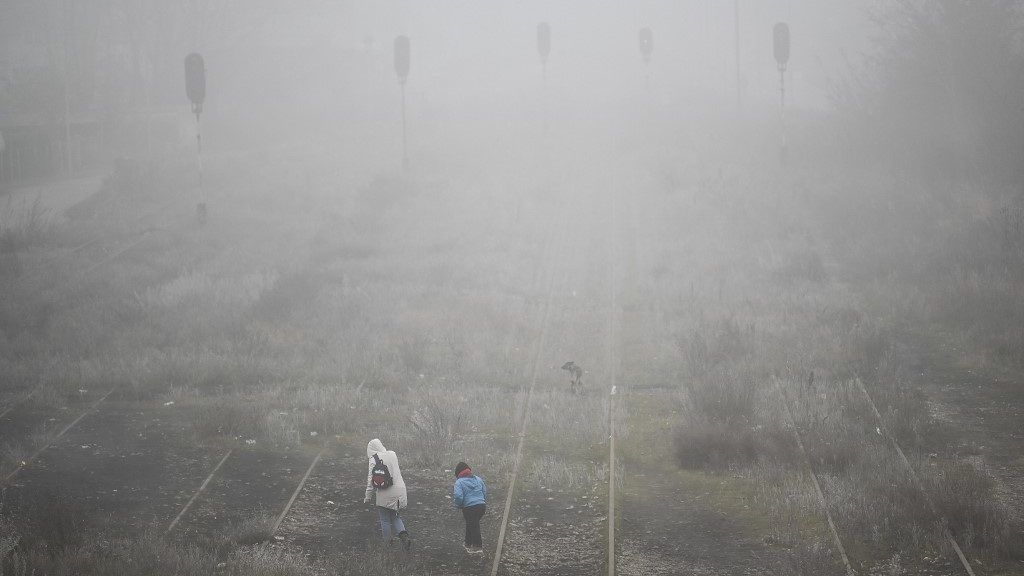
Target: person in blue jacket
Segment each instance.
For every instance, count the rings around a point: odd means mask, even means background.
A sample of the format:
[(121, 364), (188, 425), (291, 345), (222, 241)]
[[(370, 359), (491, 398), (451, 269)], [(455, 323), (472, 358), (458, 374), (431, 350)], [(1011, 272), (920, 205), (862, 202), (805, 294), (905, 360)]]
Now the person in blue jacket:
[(480, 521), (486, 510), (486, 487), (484, 481), (473, 473), (472, 469), (464, 462), (460, 462), (456, 465), (455, 472), (456, 479), (454, 484), (453, 499), (454, 505), (462, 511), (466, 523), (464, 547), (469, 554), (483, 554), (482, 539), (480, 527)]

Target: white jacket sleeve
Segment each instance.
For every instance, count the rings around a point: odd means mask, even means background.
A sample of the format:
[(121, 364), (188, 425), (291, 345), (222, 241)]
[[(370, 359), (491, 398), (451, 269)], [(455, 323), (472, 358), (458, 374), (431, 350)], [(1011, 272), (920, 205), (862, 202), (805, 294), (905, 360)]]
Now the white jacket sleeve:
[(373, 501), (375, 491), (372, 482), (373, 462), (371, 458), (368, 463), (368, 469), (366, 485), (364, 499), (364, 503), (369, 503)]

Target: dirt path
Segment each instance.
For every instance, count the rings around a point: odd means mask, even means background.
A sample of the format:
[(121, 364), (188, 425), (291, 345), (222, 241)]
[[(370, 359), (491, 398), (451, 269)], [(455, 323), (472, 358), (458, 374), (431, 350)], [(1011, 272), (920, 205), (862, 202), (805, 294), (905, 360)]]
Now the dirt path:
[(65, 428), (88, 411), (93, 404), (104, 395), (102, 391), (83, 390), (78, 393), (64, 398), (44, 400), (36, 395), (16, 401), (5, 406), (0, 417), (0, 447), (4, 452), (0, 454), (0, 459), (3, 463), (0, 467), (0, 478), (6, 477), (20, 462), (27, 461)]
[(131, 534), (149, 528), (159, 529), (175, 515), (190, 491), (201, 482), (205, 470), (213, 465), (214, 455), (209, 449), (182, 444), (182, 415), (141, 408), (133, 403), (114, 401), (84, 418), (73, 430), (42, 453), (38, 459), (21, 472), (7, 492), (8, 499), (29, 505), (36, 499), (61, 495), (89, 508), (96, 523), (91, 529), (108, 537)]
[[(578, 219), (566, 242), (554, 286), (554, 300), (547, 336), (539, 351), (537, 383), (520, 472), (521, 478), (511, 508), (506, 542), (498, 574), (515, 575), (546, 573), (592, 575), (606, 569), (606, 537), (607, 505), (606, 496), (607, 418), (605, 361), (609, 301), (606, 253), (609, 221), (601, 203)], [(568, 392), (568, 376), (557, 368), (570, 359), (584, 369), (582, 394), (576, 395)]]
[[(354, 452), (328, 454), (312, 475), (277, 533), (286, 545), (313, 554), (349, 553), (374, 548), (380, 536), (376, 514), (372, 505), (363, 503), (366, 462), (363, 456)], [(474, 575), (482, 573), (487, 557), (468, 556), (462, 548), (462, 518), (446, 496), (451, 492), (451, 481), (443, 472), (411, 469), (402, 471), (408, 487), (409, 508), (401, 513), (413, 539), (413, 549), (408, 555), (422, 570), (440, 574)], [(493, 543), (496, 521), (491, 510), (483, 523), (484, 540)], [(495, 498), (499, 496), (505, 487), (493, 481), (489, 486)], [(403, 555), (395, 543), (392, 554)]]
[(315, 456), (308, 450), (297, 450), (286, 454), (272, 453), (256, 449), (237, 449), (224, 464), (216, 476), (186, 516), (182, 518), (176, 531), (183, 536), (203, 538), (211, 542), (217, 542), (227, 534), (243, 530), (248, 522), (257, 519), (258, 532), (262, 533), (281, 513)]

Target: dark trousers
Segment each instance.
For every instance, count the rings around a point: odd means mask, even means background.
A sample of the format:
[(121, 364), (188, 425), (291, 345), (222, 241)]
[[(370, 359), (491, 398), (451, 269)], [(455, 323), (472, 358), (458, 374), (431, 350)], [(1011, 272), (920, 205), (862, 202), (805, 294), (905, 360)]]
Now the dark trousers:
[(462, 510), (466, 525), (465, 534), (465, 545), (471, 547), (482, 547), (482, 539), (480, 527), (480, 521), (486, 510), (486, 506), (482, 504), (465, 507)]

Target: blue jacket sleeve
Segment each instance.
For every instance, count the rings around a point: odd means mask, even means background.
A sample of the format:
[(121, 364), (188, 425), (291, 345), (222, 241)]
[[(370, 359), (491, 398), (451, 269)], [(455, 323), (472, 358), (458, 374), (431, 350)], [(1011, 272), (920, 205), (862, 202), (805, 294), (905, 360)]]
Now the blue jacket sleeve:
[(486, 504), (487, 498), (487, 489), (486, 484), (482, 478), (480, 478), (480, 480), (483, 496), (484, 501)]
[(461, 483), (457, 480), (454, 485), (453, 498), (453, 504), (458, 508), (463, 508), (464, 494), (463, 489)]

